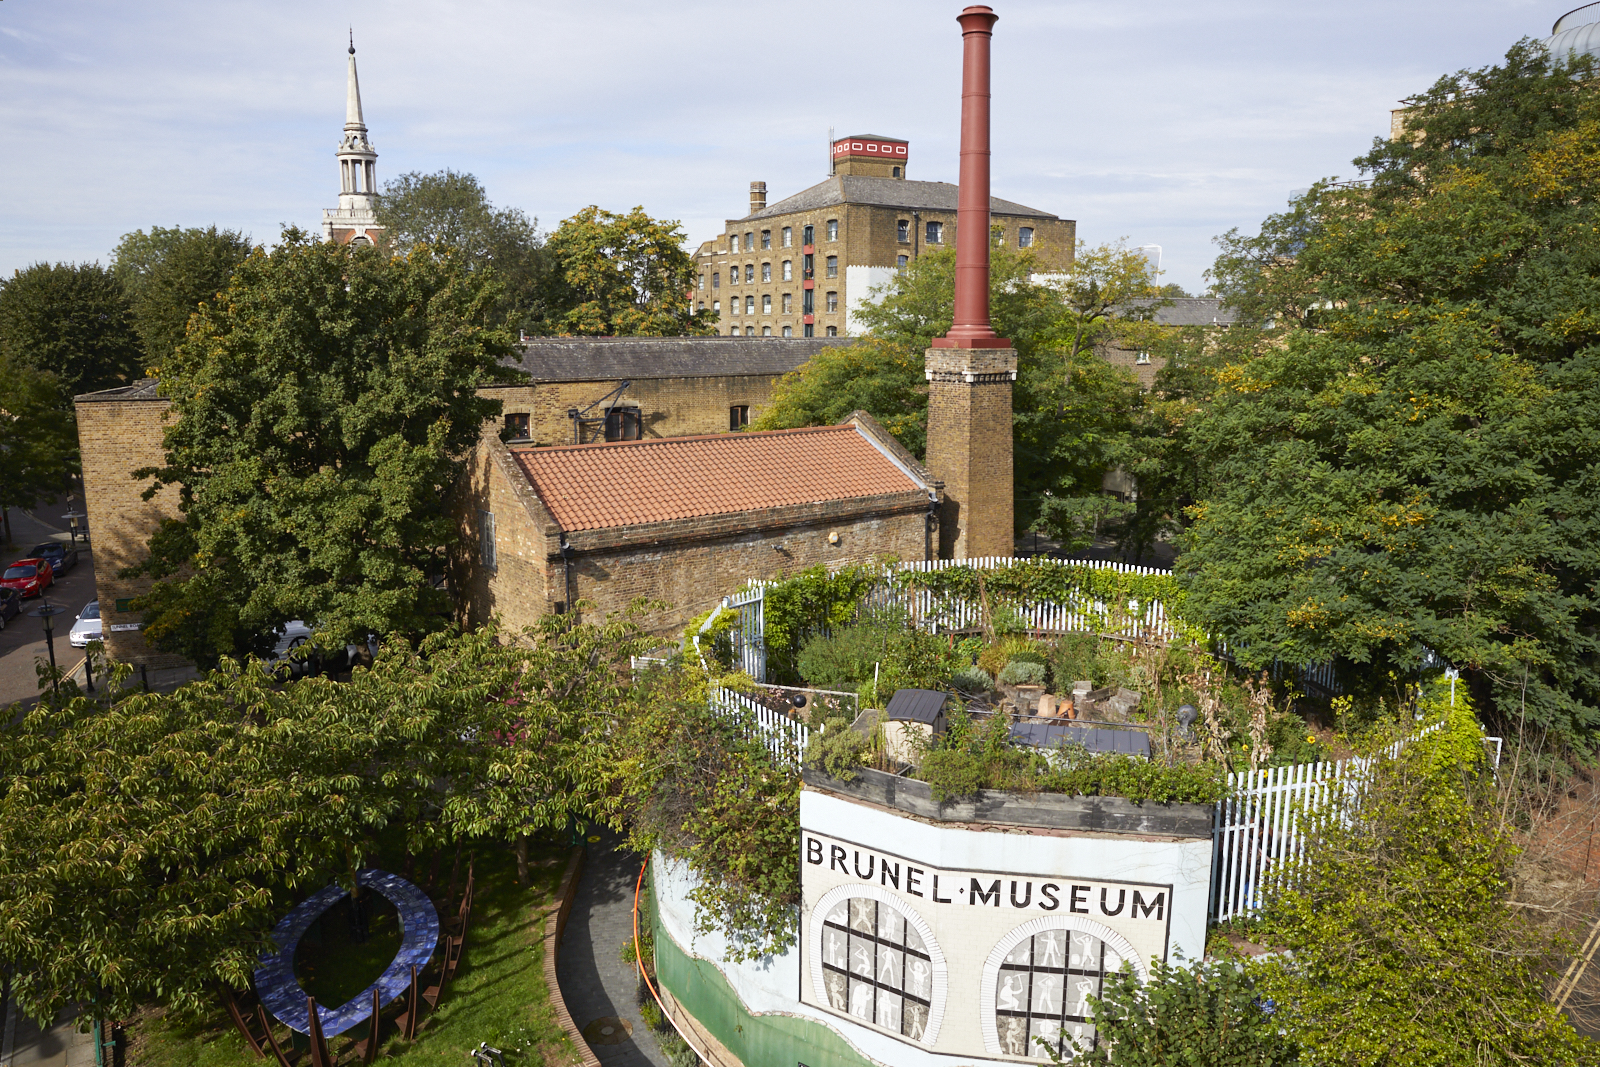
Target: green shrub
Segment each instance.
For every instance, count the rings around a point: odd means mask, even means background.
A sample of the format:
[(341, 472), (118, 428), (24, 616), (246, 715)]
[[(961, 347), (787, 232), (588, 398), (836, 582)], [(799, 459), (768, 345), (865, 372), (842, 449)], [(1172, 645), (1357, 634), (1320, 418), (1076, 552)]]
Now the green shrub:
[[(1252, 1067), (1286, 1067), (1299, 1061), (1295, 1042), (1284, 1034), (1274, 1005), (1259, 996), (1253, 979), (1239, 964), (1226, 960), (1185, 965), (1181, 959), (1175, 965), (1154, 959), (1149, 982), (1140, 981), (1128, 963), (1105, 979), (1102, 996), (1091, 998), (1100, 1043), (1094, 1050), (1081, 1049), (1072, 1062), (1097, 1067), (1187, 1067), (1191, 1064), (1248, 1064)], [(1063, 1062), (1051, 1049), (1051, 1060)]]
[(1098, 661), (1101, 639), (1094, 634), (1077, 633), (1064, 635), (1056, 642), (1052, 657), (1052, 667), (1057, 686), (1065, 690), (1076, 680), (1094, 680), (1099, 666)]
[(1043, 685), (1047, 673), (1043, 664), (1020, 659), (1015, 659), (1001, 671), (998, 679), (1002, 684), (1017, 685)]
[(985, 671), (976, 665), (960, 668), (950, 677), (950, 686), (963, 692), (976, 695), (991, 692), (994, 688), (994, 679)]
[(796, 659), (797, 666), (804, 681), (813, 687), (840, 690), (853, 690), (863, 682), (871, 682), (875, 668), (886, 656), (889, 645), (896, 635), (889, 628), (875, 625), (857, 625), (844, 628), (834, 633), (814, 636), (804, 643)]

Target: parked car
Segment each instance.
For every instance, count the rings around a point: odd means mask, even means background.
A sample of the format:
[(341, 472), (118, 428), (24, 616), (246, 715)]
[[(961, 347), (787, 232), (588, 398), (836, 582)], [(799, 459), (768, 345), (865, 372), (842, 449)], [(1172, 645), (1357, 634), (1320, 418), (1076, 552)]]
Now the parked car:
[(21, 613), (22, 595), (13, 589), (0, 587), (0, 629), (4, 629), (6, 619), (14, 617)]
[(83, 648), (92, 641), (103, 640), (102, 623), (97, 599), (88, 603), (77, 616), (69, 634), (69, 642), (72, 647)]
[(305, 644), (311, 635), (311, 628), (302, 620), (290, 620), (281, 627), (269, 663), (271, 670), (290, 678), (300, 677), (311, 672), (314, 664), (310, 657), (292, 658), (291, 654)]
[(24, 598), (42, 594), (46, 588), (53, 584), (54, 572), (50, 563), (43, 558), (31, 557), (13, 561), (0, 576), (0, 586), (15, 590)]
[(32, 556), (48, 560), (51, 564), (53, 576), (58, 576), (77, 565), (79, 561), (79, 553), (75, 546), (57, 541), (36, 544), (31, 551)]

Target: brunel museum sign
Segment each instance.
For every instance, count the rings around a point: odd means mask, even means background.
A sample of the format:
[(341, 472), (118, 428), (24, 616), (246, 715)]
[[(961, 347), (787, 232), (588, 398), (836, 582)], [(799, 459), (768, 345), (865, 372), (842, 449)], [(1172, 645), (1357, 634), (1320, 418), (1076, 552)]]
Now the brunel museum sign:
[[(1151, 958), (1165, 959), (1170, 941), (1174, 885), (1097, 877), (1094, 870), (1027, 867), (1027, 836), (925, 828), (897, 840), (895, 852), (804, 825), (800, 838), (802, 881), (801, 1001), (933, 1052), (1006, 1058), (1047, 1059), (1042, 1043), (1069, 1052), (1073, 1039), (1090, 1046), (1095, 1035), (1088, 998), (1100, 993), (1104, 979), (1128, 961), (1142, 977)], [(932, 835), (960, 835), (953, 850), (976, 864), (973, 868), (946, 866), (914, 850)], [(947, 864), (951, 849), (937, 850)]]

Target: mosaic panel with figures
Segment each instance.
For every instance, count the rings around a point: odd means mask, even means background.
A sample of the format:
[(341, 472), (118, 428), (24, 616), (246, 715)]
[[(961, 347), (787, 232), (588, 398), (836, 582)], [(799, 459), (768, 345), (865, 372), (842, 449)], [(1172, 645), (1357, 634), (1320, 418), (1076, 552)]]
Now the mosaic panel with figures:
[(842, 901), (826, 915), (821, 939), (823, 978), (830, 1004), (837, 1010), (913, 1040), (923, 1040), (931, 1006), (933, 967), (927, 945), (903, 913), (892, 905), (868, 898), (855, 897)]
[(1069, 1057), (1075, 1041), (1084, 1048), (1093, 1048), (1096, 1040), (1088, 997), (1100, 995), (1104, 975), (1119, 968), (1122, 960), (1098, 938), (1074, 930), (1049, 928), (1021, 941), (1004, 957), (999, 970), (994, 1008), (996, 1028), (1003, 1054), (1049, 1060), (1045, 1045)]

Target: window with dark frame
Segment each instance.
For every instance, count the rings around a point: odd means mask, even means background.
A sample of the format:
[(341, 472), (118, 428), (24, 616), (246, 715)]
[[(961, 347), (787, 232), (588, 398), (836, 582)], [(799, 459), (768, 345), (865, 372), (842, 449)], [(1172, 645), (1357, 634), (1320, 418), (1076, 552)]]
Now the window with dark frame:
[[(828, 326), (826, 329), (826, 336), (833, 337), (838, 335), (836, 326)], [(811, 327), (807, 327), (808, 331)]]
[(803, 227), (802, 245), (810, 245), (814, 243), (814, 225), (808, 224)]
[(925, 232), (925, 239), (927, 243), (932, 244), (942, 243), (942, 222), (930, 221), (926, 223)]
[(605, 441), (611, 442), (639, 440), (641, 423), (639, 409), (631, 407), (617, 407), (607, 410), (605, 424)]
[(749, 425), (749, 405), (736, 405), (729, 408), (729, 431), (737, 431)]
[(915, 1041), (923, 1040), (932, 1004), (933, 963), (927, 944), (899, 908), (870, 898), (854, 897), (841, 902), (825, 916), (822, 937), (822, 972), (829, 1003), (837, 1011)]
[(827, 230), (827, 240), (831, 242), (838, 240), (839, 224), (837, 219), (831, 219), (826, 222)]
[(826, 311), (832, 313), (838, 311), (838, 295), (836, 291), (829, 291), (826, 295), (826, 300), (825, 307)]
[(897, 269), (904, 269), (908, 263), (908, 257), (905, 255), (899, 255), (897, 258)]
[(771, 230), (763, 230), (761, 233), (761, 249), (771, 249)]
[(1019, 227), (1018, 234), (1018, 246), (1022, 248), (1031, 247), (1034, 239), (1034, 228), (1030, 227)]
[(1039, 1038), (1059, 1052), (1069, 1051), (1074, 1039), (1091, 1049), (1098, 1044), (1088, 997), (1100, 995), (1105, 975), (1105, 948), (1102, 940), (1075, 930), (1051, 929), (1024, 939), (1002, 959), (996, 984), (995, 1020), (1002, 1051), (1008, 1055), (1044, 1058), (1035, 1038)]
[(838, 256), (828, 256), (826, 259), (826, 277), (830, 278), (834, 278), (838, 276)]
[(480, 562), (487, 569), (492, 571), (497, 569), (496, 545), (495, 540), (495, 520), (492, 512), (480, 510), (478, 514), (478, 528), (480, 544)]
[(511, 440), (524, 440), (530, 438), (530, 413), (507, 413), (504, 418), (504, 438)]
[(792, 243), (792, 227), (782, 227), (782, 247), (791, 247)]
[(900, 243), (910, 243), (910, 221), (902, 219), (897, 221), (897, 241)]

